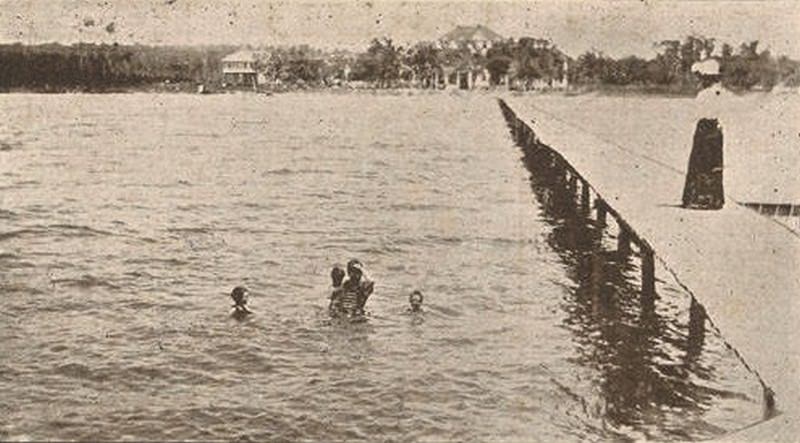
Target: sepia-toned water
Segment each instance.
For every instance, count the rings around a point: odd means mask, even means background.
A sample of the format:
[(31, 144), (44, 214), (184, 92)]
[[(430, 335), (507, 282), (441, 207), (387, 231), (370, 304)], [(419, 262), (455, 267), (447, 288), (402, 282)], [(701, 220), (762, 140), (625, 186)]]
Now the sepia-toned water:
[[(761, 386), (712, 328), (690, 308), (689, 297), (669, 281), (659, 282), (659, 299), (648, 309), (638, 297), (637, 259), (620, 260), (586, 242), (588, 222), (552, 206), (553, 197), (523, 164), (494, 99), (488, 95), (352, 95), (0, 95), (0, 439), (155, 440), (174, 439), (447, 441), (596, 441), (612, 439), (686, 440), (710, 437), (757, 422), (762, 417)], [(366, 324), (333, 323), (326, 316), (330, 265), (360, 257), (376, 282)], [(251, 289), (254, 315), (242, 322), (230, 318), (230, 289), (240, 283)], [(605, 282), (589, 282), (584, 261), (591, 256), (606, 257)], [(423, 315), (406, 315), (407, 294), (415, 288), (426, 294)], [(643, 115), (664, 99), (639, 99)]]

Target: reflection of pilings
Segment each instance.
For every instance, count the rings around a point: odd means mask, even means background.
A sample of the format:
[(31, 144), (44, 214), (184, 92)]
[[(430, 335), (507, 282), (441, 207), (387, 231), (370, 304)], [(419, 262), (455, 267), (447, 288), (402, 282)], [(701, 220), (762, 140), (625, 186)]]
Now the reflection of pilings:
[(604, 261), (600, 251), (599, 247), (591, 252), (590, 261), (590, 274), (591, 292), (595, 297), (599, 297), (602, 292), (602, 286), (605, 279), (604, 272)]
[(538, 166), (543, 168), (552, 179), (552, 185), (567, 192), (575, 203), (578, 183), (580, 183), (581, 190), (578, 204), (580, 212), (587, 215), (591, 210), (590, 203), (594, 193), (595, 225), (597, 236), (595, 241), (601, 241), (603, 229), (607, 226), (607, 218), (610, 214), (616, 222), (619, 229), (617, 248), (619, 255), (624, 257), (630, 254), (630, 242), (636, 243), (641, 256), (641, 264), (642, 294), (648, 296), (655, 296), (655, 259), (653, 250), (633, 229), (597, 192), (593, 193), (588, 181), (584, 178), (555, 150), (541, 143), (534, 132), (526, 123), (519, 119), (513, 111), (503, 100), (498, 100), (501, 110), (508, 123), (515, 141), (522, 147), (528, 161), (536, 162)]
[(705, 319), (707, 316), (703, 307), (692, 296), (689, 312), (689, 316), (688, 331), (686, 347), (686, 356), (687, 362), (693, 363), (699, 358), (702, 348), (705, 336)]

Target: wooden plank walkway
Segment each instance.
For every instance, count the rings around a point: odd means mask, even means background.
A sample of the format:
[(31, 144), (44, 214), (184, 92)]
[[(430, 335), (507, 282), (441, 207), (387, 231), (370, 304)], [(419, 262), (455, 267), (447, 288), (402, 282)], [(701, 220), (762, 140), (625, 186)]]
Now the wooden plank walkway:
[[(683, 171), (637, 154), (634, 149), (605, 142), (533, 107), (509, 98), (504, 101), (521, 121), (531, 128), (541, 142), (557, 151), (602, 200), (649, 245), (658, 261), (705, 309), (711, 321), (720, 331), (724, 339), (775, 394), (777, 409), (792, 418), (800, 414), (800, 236), (773, 221), (729, 200), (721, 211), (688, 210), (679, 207), (685, 178)], [(789, 419), (786, 423), (800, 436), (800, 424)], [(686, 147), (685, 155), (688, 162), (690, 147)], [(788, 430), (781, 428), (782, 435), (790, 435)], [(669, 275), (658, 275), (663, 280)]]

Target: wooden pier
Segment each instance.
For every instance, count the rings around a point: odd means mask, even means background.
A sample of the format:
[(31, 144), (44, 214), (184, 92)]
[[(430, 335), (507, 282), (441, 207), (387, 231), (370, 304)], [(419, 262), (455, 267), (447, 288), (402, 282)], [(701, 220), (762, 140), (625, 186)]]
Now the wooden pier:
[[(594, 212), (595, 223), (603, 227), (611, 217), (618, 227), (617, 245), (621, 252), (628, 252), (633, 243), (641, 256), (641, 281), (643, 294), (653, 294), (656, 279), (674, 279), (705, 311), (728, 345), (759, 378), (764, 388), (764, 405), (768, 416), (778, 416), (744, 432), (741, 437), (772, 441), (788, 435), (800, 436), (800, 423), (793, 419), (800, 416), (800, 235), (737, 202), (736, 196), (728, 196), (728, 203), (721, 210), (691, 210), (680, 207), (685, 172), (643, 156), (628, 148), (611, 144), (510, 98), (499, 103), (516, 141), (526, 149), (537, 150), (544, 161), (564, 179), (558, 181), (573, 192), (580, 208)], [(672, 146), (667, 149), (685, 149), (688, 162), (690, 146)]]

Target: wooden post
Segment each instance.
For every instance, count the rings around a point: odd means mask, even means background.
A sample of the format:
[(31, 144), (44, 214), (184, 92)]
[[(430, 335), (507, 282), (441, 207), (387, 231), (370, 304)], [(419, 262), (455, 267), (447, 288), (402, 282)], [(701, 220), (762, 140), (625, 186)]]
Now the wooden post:
[(776, 415), (776, 407), (775, 393), (769, 386), (763, 385), (764, 410), (763, 417), (766, 420), (771, 418)]
[(574, 199), (574, 194), (576, 193), (577, 187), (578, 178), (574, 171), (570, 171), (569, 184), (569, 191), (573, 196)]
[(653, 251), (650, 248), (643, 245), (641, 248), (641, 256), (642, 264), (641, 262), (642, 282), (642, 294), (650, 299), (655, 293), (655, 264)]
[(590, 211), (590, 192), (588, 182), (582, 179), (581, 184), (581, 209), (584, 214), (588, 214)]
[(624, 257), (629, 255), (631, 250), (630, 246), (631, 238), (631, 234), (627, 227), (623, 224), (619, 222), (619, 231), (617, 239), (617, 250), (618, 254)]
[(595, 199), (596, 217), (596, 226), (601, 228), (606, 226), (606, 222), (607, 208), (605, 202), (601, 199)]
[(559, 181), (563, 189), (569, 187), (569, 171), (564, 163), (557, 161), (557, 168), (559, 168)]

